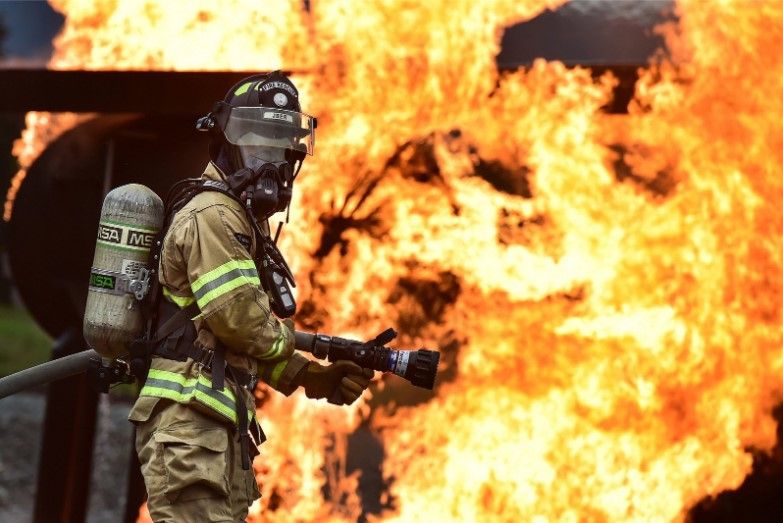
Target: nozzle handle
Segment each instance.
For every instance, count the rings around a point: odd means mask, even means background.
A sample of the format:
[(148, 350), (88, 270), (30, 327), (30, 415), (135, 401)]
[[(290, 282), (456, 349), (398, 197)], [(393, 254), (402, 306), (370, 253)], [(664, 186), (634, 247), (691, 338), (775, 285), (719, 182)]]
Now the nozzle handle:
[(392, 328), (388, 328), (379, 334), (372, 340), (368, 342), (368, 345), (384, 346), (393, 340), (397, 337), (397, 332)]

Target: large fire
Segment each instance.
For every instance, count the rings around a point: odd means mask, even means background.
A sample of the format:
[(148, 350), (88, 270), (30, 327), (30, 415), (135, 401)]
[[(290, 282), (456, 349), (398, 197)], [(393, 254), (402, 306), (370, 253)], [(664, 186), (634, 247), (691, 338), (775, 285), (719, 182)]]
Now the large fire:
[[(362, 513), (357, 474), (346, 472), (346, 438), (364, 421), (380, 436), (384, 449), (383, 473), (389, 483), (384, 512), (371, 518), (388, 521), (680, 521), (699, 498), (738, 486), (751, 468), (747, 447), (770, 449), (776, 441), (771, 407), (781, 399), (783, 280), (783, 100), (783, 3), (677, 1), (678, 25), (665, 28), (670, 60), (644, 70), (628, 115), (610, 117), (599, 110), (611, 96), (612, 78), (592, 79), (588, 71), (540, 61), (525, 71), (500, 76), (494, 62), (503, 28), (557, 5), (558, 1), (315, 1), (308, 12), (299, 0), (271, 2), (262, 8), (256, 1), (127, 2), (60, 0), (51, 2), (68, 17), (50, 67), (94, 69), (291, 69), (311, 71), (294, 79), (302, 88), (305, 109), (319, 116), (318, 148), (303, 170), (283, 246), (300, 281), (300, 326), (367, 338), (391, 324), (403, 332), (400, 345), (440, 347), (450, 365), (434, 396), (424, 403), (398, 407), (338, 409), (297, 395), (289, 399), (260, 390), (260, 415), (270, 438), (255, 466), (265, 496), (252, 509), (251, 521), (355, 521)], [(46, 143), (40, 124), (24, 143)]]

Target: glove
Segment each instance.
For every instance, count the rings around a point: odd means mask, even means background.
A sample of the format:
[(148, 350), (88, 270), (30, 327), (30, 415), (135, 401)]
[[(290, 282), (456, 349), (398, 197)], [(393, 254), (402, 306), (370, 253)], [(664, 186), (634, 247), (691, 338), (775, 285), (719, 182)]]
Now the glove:
[(323, 365), (314, 361), (309, 362), (303, 374), (301, 383), (304, 388), (306, 396), (313, 399), (328, 398), (330, 403), (341, 405), (351, 404), (359, 398), (364, 390), (368, 387), (374, 372), (370, 369), (364, 369), (355, 363), (345, 360), (340, 360), (329, 365)]

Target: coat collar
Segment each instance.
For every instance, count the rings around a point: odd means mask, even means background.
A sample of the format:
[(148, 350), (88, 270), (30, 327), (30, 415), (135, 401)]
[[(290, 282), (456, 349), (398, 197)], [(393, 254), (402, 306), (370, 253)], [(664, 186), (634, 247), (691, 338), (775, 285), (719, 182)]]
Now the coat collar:
[(201, 177), (208, 180), (216, 181), (220, 181), (227, 182), (227, 177), (217, 166), (217, 165), (210, 161), (207, 165)]

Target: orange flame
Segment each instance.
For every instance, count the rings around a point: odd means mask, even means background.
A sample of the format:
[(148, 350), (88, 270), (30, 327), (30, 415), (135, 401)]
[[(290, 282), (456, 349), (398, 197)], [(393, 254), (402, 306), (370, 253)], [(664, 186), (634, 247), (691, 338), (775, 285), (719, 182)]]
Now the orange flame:
[(3, 218), (6, 222), (10, 220), (13, 210), (13, 204), (17, 194), (27, 174), (27, 170), (33, 162), (46, 147), (50, 143), (63, 133), (77, 124), (89, 118), (91, 115), (81, 115), (73, 113), (61, 113), (55, 114), (44, 112), (28, 112), (25, 118), (26, 128), (19, 139), (15, 140), (11, 153), (17, 158), (20, 168), (11, 180), (4, 206)]
[[(698, 499), (739, 485), (751, 467), (748, 445), (767, 450), (776, 442), (771, 407), (781, 399), (783, 252), (783, 182), (777, 171), (783, 160), (783, 103), (778, 96), (783, 78), (783, 3), (678, 1), (679, 23), (665, 30), (675, 67), (667, 62), (643, 71), (629, 116), (609, 117), (599, 111), (611, 95), (612, 78), (592, 80), (589, 71), (538, 61), (528, 70), (500, 77), (494, 64), (502, 28), (560, 2), (510, 0), (478, 3), (426, 2), (314, 2), (309, 13), (298, 0), (258, 8), (256, 1), (165, 3), (56, 1), (68, 19), (57, 42), (52, 67), (151, 69), (307, 69), (312, 74), (298, 78), (306, 110), (320, 116), (318, 152), (304, 169), (283, 248), (298, 276), (302, 321), (325, 332), (368, 337), (391, 323), (403, 331), (402, 345), (442, 346), (450, 366), (434, 397), (424, 404), (368, 412), (367, 405), (341, 410), (297, 396), (266, 398), (260, 412), (271, 438), (255, 468), (266, 496), (251, 510), (251, 521), (356, 520), (362, 512), (355, 475), (345, 474), (345, 438), (366, 418), (381, 435), (386, 455), (382, 470), (391, 483), (383, 521), (680, 521)], [(529, 183), (530, 193), (497, 190), (486, 170), (500, 172), (515, 188)], [(323, 232), (338, 223), (346, 225), (324, 244)]]

